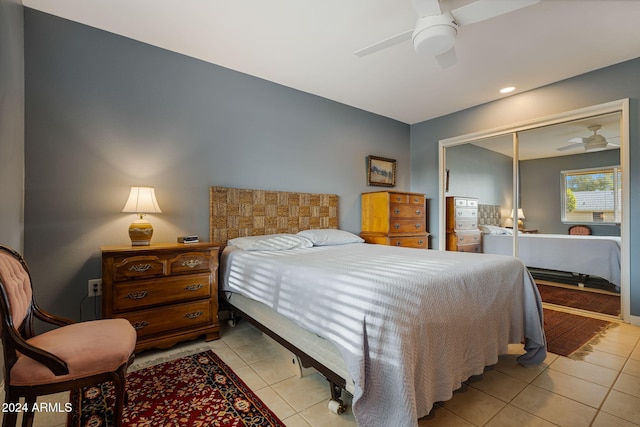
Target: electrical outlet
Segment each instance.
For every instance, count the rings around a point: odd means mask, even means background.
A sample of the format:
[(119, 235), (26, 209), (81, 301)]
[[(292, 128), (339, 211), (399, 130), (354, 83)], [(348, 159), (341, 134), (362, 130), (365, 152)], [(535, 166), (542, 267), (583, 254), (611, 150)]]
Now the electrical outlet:
[(90, 279), (88, 282), (88, 297), (93, 297), (100, 296), (102, 293), (102, 279)]

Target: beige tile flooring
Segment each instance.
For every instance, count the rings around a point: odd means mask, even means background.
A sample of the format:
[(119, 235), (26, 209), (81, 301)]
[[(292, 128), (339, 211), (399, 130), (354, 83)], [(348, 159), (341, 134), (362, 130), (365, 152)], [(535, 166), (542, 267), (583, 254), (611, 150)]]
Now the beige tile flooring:
[[(497, 364), (486, 369), (483, 375), (471, 378), (456, 392), (451, 400), (436, 405), (429, 416), (419, 420), (419, 426), (562, 426), (581, 427), (640, 426), (640, 327), (622, 324), (609, 330), (582, 361), (550, 354), (542, 365), (528, 368), (518, 366), (514, 358), (522, 352), (522, 345), (512, 345), (508, 355), (501, 356)], [(196, 341), (180, 345), (168, 350), (146, 352), (138, 355), (132, 370), (184, 354), (211, 349), (223, 359), (289, 427), (306, 426), (356, 426), (355, 420), (350, 411), (342, 415), (331, 414), (327, 408), (329, 393), (328, 382), (316, 372), (299, 377), (292, 364), (291, 355), (245, 322), (240, 322), (235, 328), (224, 326), (222, 338), (213, 342)], [(35, 426), (52, 427), (65, 425), (66, 413), (38, 413), (35, 418)], [(47, 397), (46, 402), (68, 402), (68, 395), (64, 394)], [(347, 394), (345, 401), (349, 405), (351, 400)]]

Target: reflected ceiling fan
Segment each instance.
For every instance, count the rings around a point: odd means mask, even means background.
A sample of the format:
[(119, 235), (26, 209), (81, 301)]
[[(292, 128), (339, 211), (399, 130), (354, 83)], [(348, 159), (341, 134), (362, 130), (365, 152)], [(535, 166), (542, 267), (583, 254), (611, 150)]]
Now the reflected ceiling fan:
[(611, 142), (612, 139), (616, 139), (620, 137), (611, 138), (608, 140), (603, 136), (597, 133), (601, 129), (601, 125), (593, 125), (588, 127), (588, 130), (592, 132), (592, 135), (585, 137), (581, 137), (573, 138), (569, 140), (572, 144), (557, 148), (558, 151), (564, 151), (583, 147), (586, 152), (600, 151), (608, 148), (619, 147), (619, 144)]
[(457, 59), (454, 46), (458, 28), (495, 17), (539, 2), (539, 0), (479, 0), (447, 12), (442, 12), (440, 7), (439, 0), (410, 0), (418, 16), (415, 28), (391, 37), (354, 52), (358, 56), (362, 57), (411, 39), (416, 52), (429, 56), (434, 56), (442, 68), (448, 68), (456, 63)]

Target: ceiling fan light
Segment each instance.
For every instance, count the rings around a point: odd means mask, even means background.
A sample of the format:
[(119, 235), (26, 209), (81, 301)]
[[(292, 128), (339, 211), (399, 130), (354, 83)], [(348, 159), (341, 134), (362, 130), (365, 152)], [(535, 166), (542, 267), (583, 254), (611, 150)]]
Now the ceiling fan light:
[(595, 135), (584, 142), (584, 147), (586, 152), (591, 152), (600, 151), (606, 149), (608, 144), (606, 139), (600, 135)]
[(455, 22), (450, 14), (443, 14), (443, 15), (420, 17), (412, 37), (415, 51), (422, 55), (435, 56), (445, 53), (454, 47), (457, 31)]

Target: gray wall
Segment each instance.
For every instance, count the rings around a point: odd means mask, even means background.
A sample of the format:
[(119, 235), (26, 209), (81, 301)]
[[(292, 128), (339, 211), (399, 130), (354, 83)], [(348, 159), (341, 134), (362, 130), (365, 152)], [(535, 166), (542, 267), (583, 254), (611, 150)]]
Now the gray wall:
[[(561, 202), (561, 171), (620, 165), (620, 150), (608, 150), (599, 152), (524, 161), (520, 161), (521, 193), (521, 205), (526, 215), (525, 222), (526, 228), (537, 229), (542, 233), (566, 234), (570, 225), (560, 222)], [(589, 224), (594, 235), (620, 235), (620, 227), (616, 225), (605, 225)]]
[(23, 247), (23, 204), (24, 182), (24, 65), (23, 6), (19, 0), (0, 0), (0, 244), (12, 247), (17, 250), (22, 251)]
[[(630, 171), (630, 210), (627, 214), (632, 218), (637, 217), (640, 210), (640, 149), (638, 138), (640, 127), (640, 112), (638, 108), (638, 98), (640, 98), (640, 58), (579, 76), (534, 90), (414, 125), (411, 128), (411, 191), (424, 192), (434, 196), (430, 205), (430, 229), (436, 234), (433, 238), (433, 245), (437, 248), (437, 230), (439, 206), (437, 198), (438, 190), (438, 141), (444, 139), (525, 121), (624, 98), (630, 98)], [(640, 316), (640, 266), (631, 262), (631, 314)], [(640, 225), (636, 222), (630, 221), (631, 260), (637, 260), (640, 255)]]
[[(449, 190), (445, 196), (477, 197), (480, 204), (511, 206), (512, 192), (513, 162), (512, 158), (472, 144), (465, 144), (446, 148), (446, 164), (449, 171)], [(432, 231), (438, 229), (431, 227)]]
[[(162, 214), (147, 216), (154, 226), (153, 242), (174, 241), (178, 235), (189, 233), (208, 240), (208, 188), (213, 185), (292, 191), (337, 193), (340, 197), (340, 220), (342, 229), (360, 232), (360, 193), (381, 188), (366, 186), (366, 157), (370, 154), (397, 159), (398, 172), (397, 189), (409, 190), (409, 126), (405, 124), (243, 74), (25, 8), (26, 145), (25, 248), (42, 306), (73, 318), (80, 318), (81, 301), (86, 294), (87, 279), (100, 277), (100, 245), (129, 244), (127, 229), (134, 216), (121, 213), (131, 185), (147, 185), (155, 187)], [(94, 317), (93, 298), (82, 303), (82, 319)]]

